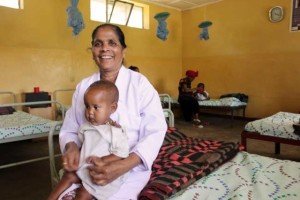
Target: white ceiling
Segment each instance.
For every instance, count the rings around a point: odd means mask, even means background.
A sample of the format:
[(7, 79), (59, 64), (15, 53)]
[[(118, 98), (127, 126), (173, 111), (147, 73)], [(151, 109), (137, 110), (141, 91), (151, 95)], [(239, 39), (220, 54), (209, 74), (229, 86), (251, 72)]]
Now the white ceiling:
[(183, 11), (183, 10), (187, 10), (202, 6), (209, 4), (218, 2), (223, 0), (144, 0), (144, 1), (162, 6), (171, 8)]

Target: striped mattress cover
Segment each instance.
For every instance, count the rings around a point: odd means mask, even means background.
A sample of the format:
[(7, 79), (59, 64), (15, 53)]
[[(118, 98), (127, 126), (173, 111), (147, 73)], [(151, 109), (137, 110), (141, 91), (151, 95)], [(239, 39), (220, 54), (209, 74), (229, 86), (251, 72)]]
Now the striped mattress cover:
[(260, 135), (265, 135), (278, 137), (296, 140), (300, 140), (300, 135), (295, 134), (294, 131), (293, 124), (295, 123), (299, 123), (300, 118), (300, 114), (298, 114), (287, 112), (279, 112), (275, 114), (266, 118), (261, 119), (250, 122), (247, 123), (244, 129), (248, 132), (254, 132), (262, 134)]
[(245, 106), (248, 104), (246, 103), (241, 101), (237, 98), (233, 97), (225, 97), (227, 98), (213, 99), (201, 101), (198, 101), (198, 102), (200, 106), (217, 107), (232, 107)]
[(300, 199), (300, 163), (292, 161), (276, 159), (249, 153), (241, 151), (232, 159), (207, 176), (202, 178), (182, 191), (169, 198), (169, 200), (191, 200), (214, 199), (247, 199), (251, 200), (262, 199), (266, 200), (283, 199), (296, 200)]
[[(10, 138), (26, 136), (38, 134), (45, 133), (49, 132), (53, 121), (32, 115), (28, 113), (21, 111), (17, 111), (12, 114), (6, 115), (0, 115), (0, 140), (2, 140)], [(59, 130), (59, 125), (55, 130)]]

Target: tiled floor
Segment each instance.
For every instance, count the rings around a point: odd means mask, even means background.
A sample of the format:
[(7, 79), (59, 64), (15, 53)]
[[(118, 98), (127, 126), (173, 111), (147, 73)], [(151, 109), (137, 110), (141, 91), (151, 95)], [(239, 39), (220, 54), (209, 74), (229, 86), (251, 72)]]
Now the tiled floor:
[[(45, 200), (51, 189), (49, 167), (49, 161), (47, 160), (32, 163), (4, 169), (0, 169), (0, 189), (1, 187), (0, 200)], [(206, 115), (201, 117), (204, 127), (200, 129), (190, 124), (179, 119), (175, 119), (175, 126), (181, 131), (187, 135), (193, 137), (199, 137), (207, 139), (218, 140), (235, 141), (240, 139), (240, 134), (244, 126), (248, 122), (245, 120), (234, 120), (233, 127), (230, 126), (230, 119), (219, 117)], [(33, 158), (36, 156), (48, 155), (47, 143), (46, 139), (41, 141), (26, 141), (3, 144), (0, 144), (0, 164), (8, 163), (12, 161), (21, 160), (25, 158)], [(300, 162), (300, 147), (297, 147), (289, 145), (282, 145), (280, 155), (274, 155), (274, 143), (258, 141), (254, 140), (250, 140), (248, 146), (248, 151), (252, 153), (284, 159), (294, 160)], [(58, 150), (58, 145), (56, 145), (56, 149)]]

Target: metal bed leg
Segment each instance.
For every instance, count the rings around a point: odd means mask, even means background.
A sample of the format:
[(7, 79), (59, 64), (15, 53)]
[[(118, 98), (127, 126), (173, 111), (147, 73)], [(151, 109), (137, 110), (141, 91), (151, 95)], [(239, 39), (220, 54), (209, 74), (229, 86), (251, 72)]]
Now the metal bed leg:
[(50, 171), (51, 179), (51, 184), (53, 189), (57, 183), (59, 179), (59, 176), (56, 169), (55, 164), (55, 156), (57, 155), (54, 155), (54, 143), (53, 138), (55, 131), (56, 126), (62, 124), (62, 122), (53, 122), (48, 136), (48, 140), (49, 156)]
[(275, 142), (275, 154), (280, 154), (280, 143)]
[(242, 150), (247, 151), (247, 138), (244, 133), (245, 132), (242, 132), (241, 137), (241, 143), (244, 148), (244, 149)]
[(233, 126), (234, 114), (234, 110), (232, 108), (231, 113), (231, 129)]

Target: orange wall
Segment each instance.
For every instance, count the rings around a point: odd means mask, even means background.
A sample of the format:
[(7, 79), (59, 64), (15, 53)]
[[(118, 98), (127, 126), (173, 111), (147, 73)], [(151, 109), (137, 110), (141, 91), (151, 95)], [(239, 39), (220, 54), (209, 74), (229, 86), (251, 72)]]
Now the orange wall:
[[(183, 72), (187, 69), (192, 69), (199, 70), (200, 76), (192, 83), (195, 85), (199, 82), (206, 82), (206, 88), (212, 97), (218, 97), (223, 94), (240, 92), (249, 95), (249, 104), (246, 111), (247, 117), (262, 117), (270, 115), (279, 111), (300, 112), (300, 91), (298, 87), (300, 82), (300, 69), (299, 65), (300, 57), (300, 32), (290, 32), (289, 28), (291, 8), (291, 1), (273, 0), (264, 1), (258, 0), (249, 1), (225, 0), (219, 3), (213, 4), (188, 11), (183, 12)], [(278, 5), (283, 6), (285, 13), (283, 21), (276, 23), (271, 23), (268, 19), (268, 12), (270, 8)], [(205, 41), (197, 39), (201, 31), (198, 27), (199, 23), (208, 20), (214, 23), (209, 29), (210, 39)]]
[[(33, 0), (29, 1), (25, 1), (24, 10), (17, 10), (0, 7), (0, 25), (1, 29), (0, 34), (0, 74), (1, 82), (0, 91), (9, 90), (19, 94), (23, 92), (31, 92), (35, 86), (39, 86), (40, 90), (52, 92), (57, 89), (68, 88), (73, 88), (83, 78), (97, 71), (97, 68), (92, 59), (91, 53), (88, 49), (91, 41), (91, 34), (93, 30), (99, 23), (89, 20), (90, 5), (88, 0), (81, 0), (78, 6), (83, 15), (86, 28), (76, 37), (72, 36), (72, 29), (67, 26), (67, 15), (66, 8), (69, 7), (69, 1), (55, 0)], [(181, 76), (182, 55), (181, 12), (152, 5), (150, 7), (150, 30), (143, 30), (121, 26), (126, 36), (126, 42), (128, 46), (126, 57), (126, 64), (139, 66), (142, 73), (146, 75), (160, 93), (168, 93), (177, 96), (177, 83)], [(156, 36), (156, 29), (158, 22), (154, 19), (155, 13), (169, 11), (171, 16), (167, 20), (170, 33), (167, 41), (161, 41)]]

